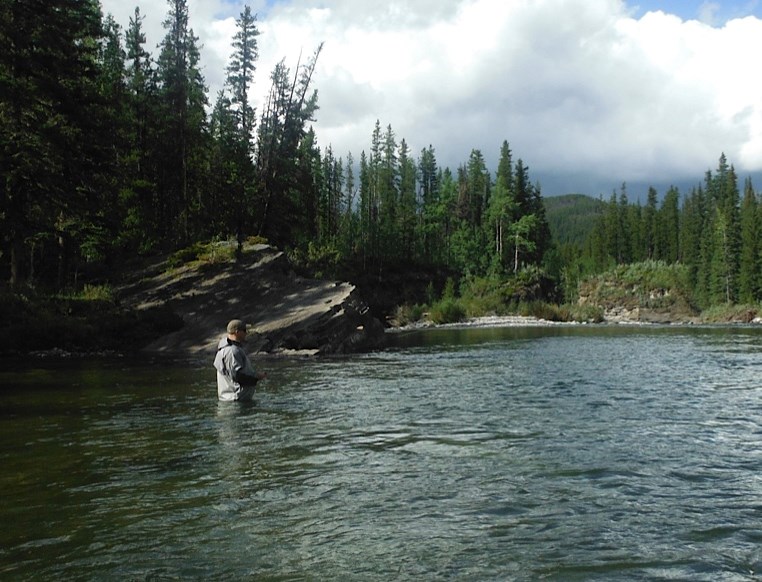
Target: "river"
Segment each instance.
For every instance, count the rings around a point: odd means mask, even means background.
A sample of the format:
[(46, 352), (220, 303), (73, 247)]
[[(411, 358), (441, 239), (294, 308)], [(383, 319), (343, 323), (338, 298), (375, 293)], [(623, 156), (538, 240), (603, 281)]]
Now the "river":
[(0, 578), (11, 580), (561, 580), (756, 580), (762, 570), (762, 328), (560, 326), (539, 328), (443, 329), (397, 335), (395, 348), (367, 355), (325, 360), (267, 360), (260, 363), (270, 374), (253, 405), (218, 403), (210, 362), (127, 358), (3, 360), (0, 375), (0, 490), (4, 499), (0, 511)]

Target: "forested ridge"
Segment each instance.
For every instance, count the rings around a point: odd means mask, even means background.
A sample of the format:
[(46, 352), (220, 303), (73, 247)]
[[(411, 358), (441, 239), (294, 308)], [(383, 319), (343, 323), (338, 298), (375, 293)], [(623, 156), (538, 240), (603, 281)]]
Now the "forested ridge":
[[(577, 197), (567, 210), (554, 207), (556, 240), (552, 238), (541, 187), (531, 179), (528, 165), (511, 150), (508, 140), (499, 145), (498, 168), (488, 169), (482, 151), (474, 149), (457, 169), (439, 167), (433, 144), (416, 153), (389, 125), (378, 121), (369, 131), (369, 145), (358, 154), (334, 152), (330, 144), (322, 147), (312, 125), (319, 111), (315, 73), (322, 45), (292, 67), (283, 60), (270, 72), (268, 97), (260, 104), (252, 100), (259, 31), (256, 17), (247, 6), (239, 16), (224, 88), (211, 101), (199, 64), (201, 48), (189, 22), (187, 0), (167, 0), (164, 38), (154, 55), (148, 50), (139, 8), (125, 25), (104, 14), (96, 0), (8, 0), (0, 7), (0, 108), (2, 140), (2, 242), (0, 269), (12, 288), (28, 285), (54, 290), (75, 289), (89, 276), (107, 280), (110, 269), (135, 257), (174, 252), (206, 241), (258, 239), (287, 250), (294, 261), (324, 274), (379, 275), (391, 269), (442, 268), (460, 283), (445, 290), (447, 296), (496, 290), (504, 310), (521, 301), (574, 302), (579, 282), (618, 265), (646, 261), (683, 267), (698, 308), (720, 303), (758, 302), (762, 293), (762, 250), (759, 245), (760, 207), (750, 180), (740, 196), (735, 171), (722, 154), (719, 165), (686, 197), (672, 187), (662, 198), (651, 188), (646, 204), (630, 203), (625, 185), (606, 202)], [(502, 307), (486, 301), (482, 307), (498, 310)]]

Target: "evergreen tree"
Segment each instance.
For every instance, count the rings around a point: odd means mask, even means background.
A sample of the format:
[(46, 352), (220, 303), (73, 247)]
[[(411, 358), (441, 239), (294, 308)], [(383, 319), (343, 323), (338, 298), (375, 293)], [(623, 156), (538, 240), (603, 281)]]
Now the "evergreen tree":
[(759, 205), (749, 177), (745, 182), (744, 189), (744, 195), (740, 211), (741, 245), (739, 264), (739, 301), (743, 303), (751, 303), (758, 300), (760, 296), (760, 253), (762, 249), (760, 245), (759, 214)]
[(620, 229), (619, 210), (616, 192), (612, 192), (603, 217), (602, 235), (601, 241), (605, 250), (604, 256), (611, 258), (617, 264), (621, 263), (621, 244), (620, 239), (621, 233)]
[(402, 253), (401, 257), (407, 260), (417, 258), (417, 251), (415, 241), (417, 217), (418, 213), (416, 193), (416, 165), (410, 154), (409, 146), (403, 137), (398, 150), (399, 178), (399, 217), (400, 243)]
[(629, 238), (630, 260), (633, 262), (641, 262), (647, 259), (645, 251), (643, 209), (638, 200), (635, 204), (630, 204), (627, 210), (626, 223), (627, 232), (629, 233)]
[[(221, 195), (231, 197), (234, 210), (228, 229), (235, 231), (240, 252), (245, 234), (254, 230), (256, 199), (256, 182), (254, 162), (255, 129), (255, 111), (249, 96), (258, 58), (256, 17), (247, 5), (236, 21), (237, 30), (233, 40), (233, 51), (227, 68), (226, 87), (231, 93), (232, 97), (219, 103), (229, 107), (233, 122), (228, 153), (233, 162), (229, 170), (229, 191)], [(209, 210), (214, 211), (213, 205)]]
[(437, 209), (439, 202), (441, 186), (440, 181), (440, 172), (438, 167), (434, 147), (430, 146), (422, 150), (419, 160), (418, 169), (421, 209), (421, 218), (419, 239), (421, 240), (423, 260), (429, 263), (433, 261), (437, 253), (436, 248), (442, 240), (437, 237), (438, 231)]
[(245, 156), (237, 119), (230, 98), (224, 91), (220, 91), (211, 114), (209, 128), (211, 139), (209, 188), (204, 203), (214, 211), (208, 213), (207, 229), (212, 235), (225, 237), (234, 232), (238, 235), (239, 251), (245, 226), (244, 221), (249, 214), (245, 205), (245, 183), (241, 173), (246, 171)]
[(251, 8), (247, 4), (236, 22), (237, 31), (233, 38), (233, 52), (227, 68), (227, 74), (226, 85), (232, 93), (231, 103), (234, 107), (237, 125), (248, 156), (252, 158), (255, 139), (255, 111), (250, 98), (250, 92), (256, 70), (256, 64), (258, 57), (258, 47), (257, 38), (260, 33), (256, 25), (256, 16), (251, 13)]
[(626, 264), (632, 262), (632, 250), (631, 246), (632, 240), (631, 232), (629, 230), (629, 203), (626, 185), (623, 183), (620, 190), (616, 221), (617, 237), (617, 262), (620, 264)]
[(645, 259), (654, 259), (656, 254), (656, 226), (657, 204), (657, 192), (653, 187), (649, 187), (647, 195), (647, 201), (642, 213), (642, 238), (641, 242), (642, 256)]
[(163, 238), (165, 242), (173, 245), (189, 242), (198, 227), (204, 189), (202, 172), (205, 163), (203, 156), (206, 143), (206, 88), (199, 67), (200, 56), (196, 37), (189, 25), (187, 0), (167, 0), (170, 8), (163, 24), (167, 32), (162, 42), (158, 65), (163, 124), (160, 139), (160, 150), (163, 156), (158, 165), (160, 170), (158, 184), (162, 197), (159, 201), (160, 207), (160, 225), (164, 225)]
[(679, 242), (680, 238), (679, 225), (679, 192), (675, 187), (671, 187), (666, 193), (660, 209), (657, 215), (657, 230), (658, 258), (670, 264), (677, 262), (680, 255), (679, 250)]
[(453, 248), (453, 237), (458, 229), (459, 223), (456, 212), (458, 197), (458, 183), (449, 168), (443, 168), (439, 180), (441, 190), (439, 202), (436, 207), (435, 220), (439, 227), (439, 239), (443, 243), (436, 254), (446, 267), (453, 267), (455, 263)]
[(122, 245), (130, 251), (147, 252), (156, 248), (159, 243), (160, 206), (156, 183), (157, 169), (160, 162), (159, 146), (157, 139), (160, 121), (156, 72), (150, 55), (145, 49), (146, 38), (142, 28), (144, 18), (136, 7), (125, 35), (126, 60), (125, 65), (128, 116), (127, 129), (128, 151), (124, 159), (125, 175), (121, 195), (121, 205), (124, 210), (124, 221), (121, 233)]
[(319, 227), (318, 231), (320, 243), (326, 243), (333, 240), (337, 236), (341, 214), (341, 203), (344, 173), (341, 161), (334, 157), (332, 148), (329, 144), (325, 151), (322, 163), (322, 186), (320, 193)]
[(399, 166), (398, 162), (396, 137), (390, 124), (381, 137), (380, 148), (380, 158), (377, 165), (378, 173), (378, 191), (377, 195), (380, 203), (380, 210), (379, 217), (382, 242), (382, 252), (385, 259), (397, 259), (400, 251), (399, 240), (397, 236), (399, 205)]
[(697, 278), (700, 262), (700, 249), (704, 226), (704, 207), (703, 192), (700, 187), (693, 189), (691, 195), (686, 198), (683, 204), (680, 220), (680, 255), (679, 260), (688, 267), (690, 286), (695, 289), (697, 285)]
[(713, 234), (711, 240), (712, 252), (706, 256), (710, 261), (710, 279), (709, 284), (710, 298), (712, 302), (722, 301), (731, 302), (736, 300), (738, 292), (738, 280), (740, 241), (739, 214), (739, 192), (734, 168), (728, 165), (726, 157), (722, 154), (715, 174), (707, 173), (707, 192), (713, 207), (713, 217), (712, 228), (708, 230)]
[(473, 229), (478, 229), (482, 227), (484, 216), (488, 203), (490, 187), (490, 178), (482, 152), (477, 149), (473, 149), (470, 154), (466, 170), (466, 186), (465, 190), (467, 211), (467, 219)]
[(259, 192), (262, 197), (262, 207), (259, 216), (259, 232), (278, 245), (287, 246), (306, 234), (315, 224), (305, 213), (314, 210), (314, 176), (309, 175), (309, 168), (319, 168), (320, 155), (314, 142), (314, 134), (308, 132), (307, 123), (312, 121), (317, 108), (317, 93), (310, 91), (314, 71), (322, 47), (321, 43), (307, 63), (299, 64), (293, 77), (283, 61), (277, 64), (271, 74), (271, 87), (265, 108), (258, 127), (258, 144), (256, 162)]
[(359, 213), (355, 213), (355, 199), (357, 192), (354, 161), (353, 154), (349, 152), (344, 166), (342, 215), (340, 221), (339, 234), (341, 255), (348, 260), (355, 258), (359, 254), (361, 243), (361, 235)]
[(81, 244), (99, 230), (91, 210), (99, 205), (97, 183), (101, 181), (99, 139), (103, 131), (98, 125), (102, 111), (98, 92), (99, 50), (102, 33), (100, 8), (94, 0), (8, 0), (0, 8), (0, 127), (2, 142), (0, 165), (5, 178), (0, 198), (4, 211), (0, 220), (4, 235), (4, 256), (8, 257), (10, 284), (15, 285), (34, 278), (35, 252), (41, 257), (50, 256), (42, 248), (55, 248), (57, 252), (57, 284), (63, 287), (81, 255)]

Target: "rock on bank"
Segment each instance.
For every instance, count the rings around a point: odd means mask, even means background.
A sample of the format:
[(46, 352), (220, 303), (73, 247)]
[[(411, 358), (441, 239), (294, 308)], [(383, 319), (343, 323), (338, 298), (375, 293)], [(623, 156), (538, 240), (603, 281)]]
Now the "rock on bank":
[(251, 332), (246, 346), (249, 353), (284, 353), (337, 354), (367, 351), (382, 346), (384, 341), (384, 328), (380, 321), (374, 317), (354, 286), (348, 283), (304, 278), (296, 275), (283, 252), (266, 245), (254, 245), (247, 248), (239, 260), (216, 263), (191, 264), (175, 269), (167, 269), (158, 264), (139, 281), (122, 287), (118, 292), (123, 303), (136, 309), (165, 306), (182, 318), (184, 327), (158, 338), (146, 347), (146, 351), (171, 354), (213, 354), (229, 319), (238, 318), (248, 322)]

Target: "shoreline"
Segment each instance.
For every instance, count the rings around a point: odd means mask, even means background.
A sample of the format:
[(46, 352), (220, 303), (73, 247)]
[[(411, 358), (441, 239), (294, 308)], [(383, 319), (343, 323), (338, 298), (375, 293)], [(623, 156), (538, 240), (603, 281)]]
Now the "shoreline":
[(436, 324), (430, 321), (421, 321), (406, 325), (387, 328), (386, 333), (392, 333), (432, 329), (483, 328), (514, 327), (546, 327), (559, 326), (586, 325), (585, 323), (575, 322), (559, 322), (542, 319), (531, 316), (520, 316), (516, 315), (500, 316), (483, 316), (471, 318), (458, 322), (440, 324)]
[(690, 327), (695, 326), (721, 327), (726, 326), (747, 326), (754, 327), (762, 324), (762, 319), (758, 318), (749, 322), (736, 321), (720, 322), (708, 322), (691, 319), (680, 321), (641, 321), (618, 317), (607, 318), (600, 322), (558, 321), (553, 321), (530, 316), (519, 316), (515, 315), (503, 316), (493, 316), (476, 317), (454, 323), (436, 324), (430, 321), (418, 322), (403, 326), (386, 328), (386, 333), (394, 333), (432, 329), (496, 328), (503, 327), (547, 327), (566, 326), (570, 327), (579, 326), (616, 326), (639, 327), (659, 326), (676, 327), (686, 326)]

